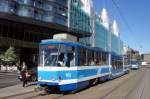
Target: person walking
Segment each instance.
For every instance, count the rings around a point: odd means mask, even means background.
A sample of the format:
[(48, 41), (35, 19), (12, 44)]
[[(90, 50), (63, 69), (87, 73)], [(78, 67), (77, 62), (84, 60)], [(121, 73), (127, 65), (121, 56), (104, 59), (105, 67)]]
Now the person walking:
[(27, 70), (27, 66), (25, 62), (23, 62), (22, 65), (22, 74), (21, 72), (22, 76), (23, 85), (21, 86), (25, 87), (26, 84), (27, 86), (27, 80), (28, 76), (27, 78), (28, 71)]

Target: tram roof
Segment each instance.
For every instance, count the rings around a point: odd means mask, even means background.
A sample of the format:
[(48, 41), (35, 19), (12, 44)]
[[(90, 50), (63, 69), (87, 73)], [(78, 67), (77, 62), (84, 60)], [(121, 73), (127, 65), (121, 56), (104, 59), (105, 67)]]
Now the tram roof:
[(112, 60), (122, 60), (122, 55), (119, 55), (114, 52), (111, 52), (111, 56)]
[(54, 44), (62, 44), (68, 46), (80, 47), (89, 49), (90, 50), (99, 51), (104, 52), (108, 53), (107, 52), (100, 48), (96, 47), (92, 47), (81, 44), (77, 42), (74, 42), (62, 41), (48, 40), (41, 40), (43, 41), (39, 44), (43, 45)]

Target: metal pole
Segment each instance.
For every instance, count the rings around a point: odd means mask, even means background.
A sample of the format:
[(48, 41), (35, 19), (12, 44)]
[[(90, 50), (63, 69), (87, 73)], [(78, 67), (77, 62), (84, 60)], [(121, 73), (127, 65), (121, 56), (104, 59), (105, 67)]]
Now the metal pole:
[(109, 66), (111, 66), (111, 31), (107, 31), (109, 32), (108, 37), (108, 42), (109, 54)]
[(68, 0), (68, 13), (67, 11), (68, 15), (68, 29), (70, 29), (70, 19), (71, 7), (71, 0)]
[(124, 68), (125, 66), (125, 55), (123, 55), (123, 69), (126, 69)]

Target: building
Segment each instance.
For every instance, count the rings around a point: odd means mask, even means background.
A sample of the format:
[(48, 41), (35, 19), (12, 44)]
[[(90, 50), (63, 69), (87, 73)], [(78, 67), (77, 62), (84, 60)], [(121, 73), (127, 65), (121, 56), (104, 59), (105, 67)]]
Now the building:
[(111, 52), (117, 55), (123, 55), (123, 41), (121, 41), (118, 27), (116, 20), (114, 20), (111, 27), (108, 26), (110, 26), (109, 21), (108, 14), (105, 8), (103, 8), (101, 13), (100, 15), (96, 14), (95, 15), (95, 27), (94, 25), (95, 32), (93, 33), (94, 43), (93, 41), (93, 46), (101, 48), (102, 50), (107, 52)]
[(131, 59), (133, 60), (137, 60), (141, 61), (141, 57), (139, 51), (132, 49), (131, 50)]
[(113, 56), (118, 56), (122, 55), (123, 46), (123, 42), (120, 39), (120, 35), (117, 23), (114, 19), (111, 28), (110, 25), (109, 19), (107, 11), (104, 7), (101, 13), (97, 15), (93, 8), (93, 0), (1, 0), (0, 3), (0, 53), (3, 53), (5, 49), (9, 47), (10, 46), (14, 46), (16, 49), (17, 54), (20, 56), (20, 62), (25, 61), (28, 65), (32, 66), (37, 65), (38, 61), (38, 45), (41, 40), (46, 39), (52, 39), (54, 34), (65, 33), (71, 34), (76, 36), (79, 42), (90, 46), (97, 47), (101, 48), (102, 52), (105, 52), (102, 54), (107, 54), (105, 53), (111, 52)]
[[(108, 14), (106, 9), (104, 8), (103, 8), (100, 14), (94, 13), (94, 18), (93, 22), (94, 24), (93, 28), (92, 41), (93, 41), (92, 43), (93, 47), (98, 47), (102, 50), (102, 54), (107, 56), (105, 57), (110, 59), (107, 60), (112, 60), (109, 63), (109, 64), (114, 63), (113, 60), (120, 62), (121, 62), (123, 53), (123, 42), (120, 38), (120, 35), (118, 26), (116, 21), (115, 19), (110, 27), (110, 24)], [(108, 54), (109, 53), (111, 54)]]
[[(82, 43), (87, 45), (91, 45), (90, 41), (89, 40), (90, 36), (92, 33), (93, 28), (92, 25), (92, 15), (93, 5), (93, 1), (91, 0), (70, 0), (69, 5), (70, 5), (68, 11), (69, 9), (70, 14), (69, 12), (68, 20), (69, 20), (68, 26), (70, 30), (71, 31), (72, 31), (76, 34), (78, 34), (79, 40)], [(80, 35), (81, 34), (83, 35)]]
[(146, 64), (150, 64), (150, 53), (144, 53), (146, 54), (142, 54), (141, 57), (143, 62), (146, 62)]
[(106, 9), (104, 9), (103, 8), (102, 13), (98, 14), (96, 12), (94, 15), (94, 29), (93, 27), (94, 30), (93, 35), (92, 39), (93, 37), (93, 47), (98, 47), (102, 49), (104, 51), (108, 52), (109, 50), (109, 45), (108, 47), (109, 41), (109, 32), (110, 34), (109, 30), (109, 26), (108, 17)]
[(14, 46), (16, 49), (17, 54), (20, 56), (20, 62), (24, 61), (29, 65), (31, 66), (37, 64), (38, 58), (37, 60), (38, 46), (39, 42), (43, 39), (50, 39), (52, 38), (54, 34), (63, 33), (68, 33), (77, 36), (79, 41), (90, 45), (89, 41), (85, 43), (85, 39), (89, 38), (92, 33), (91, 20), (91, 14), (92, 4), (92, 0), (0, 0), (0, 50), (2, 54), (9, 46)]

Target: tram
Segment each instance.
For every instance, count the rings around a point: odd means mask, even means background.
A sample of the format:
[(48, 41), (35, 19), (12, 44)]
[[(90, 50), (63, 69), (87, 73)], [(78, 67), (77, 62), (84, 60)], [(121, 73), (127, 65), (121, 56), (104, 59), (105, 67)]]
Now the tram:
[(111, 74), (110, 79), (112, 79), (118, 77), (119, 77), (125, 74), (123, 62), (123, 57), (114, 53), (111, 53)]
[(138, 60), (131, 60), (131, 69), (134, 70), (138, 70), (140, 68), (140, 64)]
[(130, 71), (131, 66), (130, 61), (128, 57), (124, 55), (123, 58), (123, 70), (125, 74), (129, 73)]
[(70, 91), (82, 89), (93, 84), (94, 84), (99, 81), (103, 81), (108, 79), (112, 79), (119, 76), (123, 74), (123, 69), (121, 61), (121, 57), (118, 56), (112, 57), (113, 59), (112, 63), (114, 65), (112, 66), (108, 64), (109, 57), (108, 59), (109, 54), (110, 53), (106, 52), (99, 48), (95, 48), (87, 46), (84, 45), (77, 42), (73, 42), (60, 40), (55, 40), (51, 39), (53, 40), (44, 40), (40, 43), (39, 52), (39, 56), (38, 77), (38, 84), (45, 87), (46, 86), (50, 88), (55, 88), (63, 92), (66, 91)]

